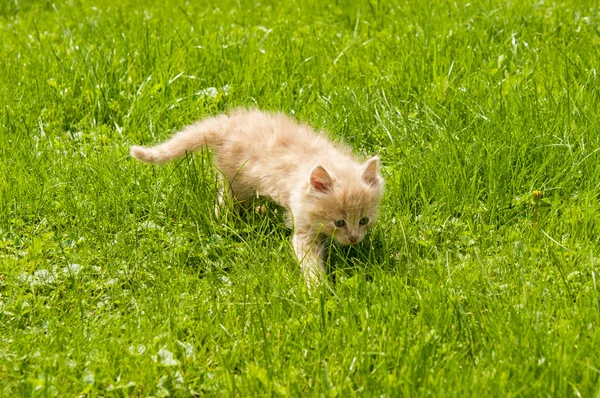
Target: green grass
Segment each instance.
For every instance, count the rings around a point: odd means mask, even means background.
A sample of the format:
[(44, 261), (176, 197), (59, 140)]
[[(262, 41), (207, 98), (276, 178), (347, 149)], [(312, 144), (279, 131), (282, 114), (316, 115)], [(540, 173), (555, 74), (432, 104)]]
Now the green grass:
[[(477, 1), (320, 2), (304, 0), (286, 2), (114, 0), (96, 1), (3, 0), (0, 4), (0, 350), (0, 396), (187, 396), (191, 395), (390, 396), (598, 396), (600, 392), (600, 92), (600, 12), (596, 1)], [(197, 155), (160, 168), (141, 164), (128, 157), (129, 145), (156, 143), (190, 122), (240, 105), (287, 111), (351, 144), (359, 154), (380, 153), (387, 187), (378, 224), (359, 249), (332, 247), (329, 260), (333, 283), (310, 295), (298, 271), (279, 209), (272, 205), (268, 215), (228, 213), (221, 221), (214, 218), (215, 174), (206, 155)], [(532, 229), (531, 191), (545, 191), (537, 227)]]

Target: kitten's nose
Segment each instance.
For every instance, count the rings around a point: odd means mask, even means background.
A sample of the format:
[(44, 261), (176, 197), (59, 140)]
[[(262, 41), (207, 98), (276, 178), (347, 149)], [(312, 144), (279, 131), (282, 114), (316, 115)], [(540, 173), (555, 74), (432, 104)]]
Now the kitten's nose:
[(357, 239), (357, 237), (355, 236), (351, 236), (348, 238), (349, 240), (352, 244), (356, 243)]

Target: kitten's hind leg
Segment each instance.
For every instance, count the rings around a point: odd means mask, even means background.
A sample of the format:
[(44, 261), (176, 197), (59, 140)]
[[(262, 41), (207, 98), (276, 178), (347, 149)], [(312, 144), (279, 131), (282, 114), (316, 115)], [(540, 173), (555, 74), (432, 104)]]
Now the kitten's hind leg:
[(326, 275), (323, 257), (324, 249), (318, 237), (315, 237), (311, 239), (301, 234), (294, 233), (292, 240), (292, 244), (300, 264), (301, 271), (309, 288), (310, 289), (316, 286), (325, 279)]
[(214, 209), (216, 218), (220, 218), (221, 213), (225, 207), (227, 201), (226, 196), (228, 196), (229, 190), (223, 186), (222, 182), (217, 189), (217, 202)]
[(217, 190), (217, 204), (215, 208), (215, 214), (218, 219), (222, 211), (227, 207), (233, 205), (234, 211), (246, 210), (251, 203), (252, 196), (252, 192), (246, 191), (240, 187), (232, 186), (224, 176), (219, 181), (219, 186)]
[(234, 197), (231, 185), (225, 176), (220, 176), (218, 183), (219, 185), (217, 189), (217, 203), (215, 207), (215, 214), (218, 219), (222, 215), (226, 208), (232, 205), (237, 209), (235, 205)]

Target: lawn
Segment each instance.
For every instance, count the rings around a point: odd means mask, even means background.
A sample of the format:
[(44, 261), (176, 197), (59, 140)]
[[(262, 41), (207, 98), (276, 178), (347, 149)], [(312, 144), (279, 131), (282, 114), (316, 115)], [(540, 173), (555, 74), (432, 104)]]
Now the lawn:
[[(27, 0), (2, 0), (0, 8), (0, 396), (451, 396), (598, 397), (600, 393), (600, 104), (600, 9), (595, 1), (327, 1)], [(360, 155), (380, 154), (387, 184), (379, 221), (358, 248), (330, 247), (328, 283), (309, 293), (292, 252), (282, 210), (266, 203), (267, 213), (227, 211), (219, 220), (214, 215), (216, 175), (208, 154), (198, 154), (158, 168), (130, 159), (128, 146), (159, 142), (188, 123), (241, 105), (284, 111), (350, 144)], [(544, 192), (541, 203), (532, 201), (535, 189)]]

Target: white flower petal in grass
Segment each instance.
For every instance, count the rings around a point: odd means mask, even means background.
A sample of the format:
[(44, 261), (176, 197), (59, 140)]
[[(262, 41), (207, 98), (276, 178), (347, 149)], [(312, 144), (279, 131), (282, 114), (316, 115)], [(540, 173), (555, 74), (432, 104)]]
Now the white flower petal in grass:
[(179, 339), (177, 342), (184, 350), (185, 357), (188, 359), (193, 357), (194, 353), (194, 347), (191, 343), (179, 341)]
[(166, 367), (175, 366), (179, 365), (179, 361), (175, 359), (173, 353), (163, 347), (159, 350), (158, 355), (158, 360), (161, 365)]
[(181, 372), (179, 370), (174, 373), (172, 381), (173, 381), (173, 384), (176, 389), (180, 389), (184, 388), (184, 379)]
[(56, 280), (56, 278), (52, 272), (46, 269), (42, 269), (35, 272), (28, 280), (31, 286), (38, 285), (46, 285), (53, 284)]
[(137, 344), (139, 345), (133, 345), (129, 347), (129, 353), (132, 355), (139, 356), (143, 355), (146, 351), (146, 346), (141, 344)]
[(82, 378), (82, 382), (85, 384), (90, 385), (94, 384), (95, 380), (95, 376), (94, 375), (91, 371), (87, 370), (85, 370)]
[(114, 278), (112, 278), (105, 282), (104, 285), (106, 287), (116, 285), (118, 283), (118, 279)]
[(159, 397), (165, 397), (170, 395), (170, 393), (166, 387), (165, 384), (166, 384), (168, 380), (168, 376), (164, 375), (162, 376), (161, 376), (157, 384), (157, 390), (156, 395)]
[[(72, 134), (72, 138), (75, 140), (80, 140), (82, 139), (84, 135), (82, 131), (78, 131)], [(82, 240), (85, 238), (81, 237), (78, 239)]]
[(538, 360), (537, 364), (538, 366), (542, 366), (545, 363), (546, 359), (545, 357), (540, 357)]
[(68, 263), (67, 266), (62, 269), (62, 272), (66, 275), (72, 275), (74, 276), (78, 274), (82, 268), (82, 266), (78, 264), (74, 263)]
[(26, 273), (23, 273), (19, 275), (18, 280), (21, 284), (25, 284), (30, 282), (31, 276)]
[(220, 294), (224, 295), (228, 295), (232, 293), (232, 282), (227, 276), (223, 275), (219, 277), (219, 278), (223, 284), (224, 285), (219, 286), (218, 290)]
[(196, 93), (196, 95), (203, 96), (210, 98), (214, 98), (217, 97), (218, 93), (218, 90), (214, 87), (208, 87)]
[(143, 229), (150, 229), (148, 230), (155, 229), (160, 230), (163, 228), (151, 221), (145, 221), (140, 224), (140, 227)]
[(112, 384), (107, 387), (107, 391), (110, 391), (122, 389), (128, 389), (136, 387), (137, 385), (135, 382), (131, 381), (127, 382), (129, 383), (123, 384), (119, 384), (116, 386), (112, 385)]

